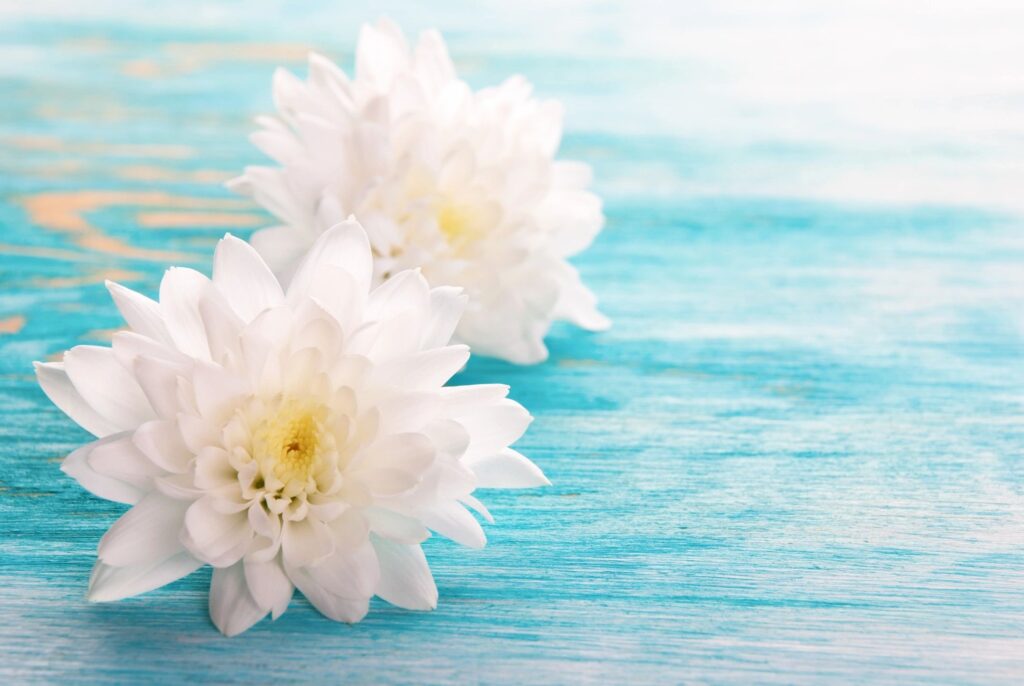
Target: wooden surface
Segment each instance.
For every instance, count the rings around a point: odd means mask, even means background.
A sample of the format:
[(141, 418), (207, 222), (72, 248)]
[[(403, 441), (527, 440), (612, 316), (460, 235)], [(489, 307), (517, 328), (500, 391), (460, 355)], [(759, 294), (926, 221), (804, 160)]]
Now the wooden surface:
[[(285, 683), (318, 679), (333, 683), (1021, 682), (1024, 678), (1024, 221), (1024, 84), (1020, 70), (1022, 16), (1012, 5), (938, 3), (925, 15), (911, 3), (864, 4), (857, 10), (791, 1), (774, 10), (734, 0), (711, 10), (655, 3), (390, 5), (383, 9), (348, 3), (173, 3), (5, 3), (0, 9), (0, 678), (6, 681)], [(96, 542), (122, 508), (92, 497), (58, 471), (60, 458), (88, 437), (45, 401), (29, 366), (77, 343), (106, 341), (118, 320), (101, 281), (110, 277), (152, 295), (167, 262), (209, 267), (211, 246), (225, 230), (246, 235), (269, 218), (220, 184), (259, 155), (246, 141), (252, 115), (270, 110), (270, 73), (280, 63), (299, 70), (309, 46), (349, 64), (357, 25), (383, 10), (412, 30), (436, 25), (446, 32), (459, 69), (477, 87), (519, 70), (568, 107), (564, 156), (590, 161), (607, 204), (608, 228), (578, 264), (616, 324), (606, 335), (556, 328), (550, 363), (527, 369), (475, 358), (459, 382), (503, 382), (538, 417), (519, 447), (545, 469), (553, 488), (484, 495), (497, 520), (480, 552), (432, 539), (426, 546), (441, 594), (438, 611), (412, 614), (376, 601), (367, 620), (353, 627), (328, 622), (297, 596), (286, 616), (229, 641), (206, 618), (207, 570), (137, 599), (101, 606), (84, 602)]]

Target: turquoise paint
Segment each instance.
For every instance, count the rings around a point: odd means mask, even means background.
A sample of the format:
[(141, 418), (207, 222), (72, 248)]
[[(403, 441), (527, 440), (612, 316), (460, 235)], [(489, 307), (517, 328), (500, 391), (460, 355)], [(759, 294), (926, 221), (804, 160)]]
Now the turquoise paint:
[[(377, 12), (310, 2), (293, 22), (271, 3), (227, 4), (224, 15), (101, 7), (91, 16), (13, 18), (0, 29), (0, 319), (25, 316), (23, 328), (0, 339), (0, 675), (11, 681), (260, 683), (323, 680), (360, 683), (769, 682), (1019, 682), (1024, 672), (1024, 316), (1022, 223), (1012, 212), (985, 206), (786, 199), (743, 192), (700, 194), (695, 188), (873, 163), (885, 153), (767, 135), (751, 142), (701, 137), (656, 119), (634, 101), (655, 88), (683, 91), (715, 65), (628, 52), (618, 22), (646, 12), (603, 3), (581, 13), (572, 44), (529, 30), (529, 10), (393, 7), (388, 10), (411, 28), (436, 24), (447, 30), (459, 66), (476, 86), (520, 70), (569, 107), (564, 155), (590, 161), (607, 202), (608, 228), (578, 264), (616, 326), (601, 336), (556, 326), (548, 364), (527, 369), (475, 358), (458, 383), (504, 382), (537, 418), (519, 447), (545, 469), (555, 486), (535, 491), (486, 493), (495, 518), (485, 550), (469, 551), (438, 539), (426, 545), (442, 597), (438, 611), (419, 615), (376, 602), (365, 622), (352, 627), (327, 622), (297, 596), (286, 616), (228, 641), (215, 632), (206, 615), (207, 570), (141, 598), (92, 606), (83, 597), (97, 541), (122, 508), (90, 496), (59, 472), (59, 458), (88, 438), (47, 402), (30, 375), (30, 363), (82, 342), (95, 342), (120, 323), (102, 285), (87, 278), (106, 268), (131, 272), (128, 285), (152, 295), (165, 265), (85, 249), (27, 214), (24, 199), (56, 191), (153, 191), (225, 201), (230, 195), (214, 181), (139, 179), (138, 165), (184, 175), (202, 170), (233, 171), (261, 159), (245, 140), (251, 115), (268, 110), (271, 61), (211, 60), (176, 74), (170, 44), (306, 42), (348, 61), (356, 24)], [(141, 228), (136, 213), (175, 207), (106, 206), (85, 216), (106, 234), (138, 247), (179, 251), (204, 270), (221, 227)], [(123, 74), (125, 64), (149, 60), (168, 73), (146, 80)], [(110, 145), (182, 145), (190, 152), (180, 155)], [(55, 150), (25, 136), (54, 136)], [(905, 160), (936, 152), (903, 150)], [(216, 212), (257, 212), (243, 205)]]

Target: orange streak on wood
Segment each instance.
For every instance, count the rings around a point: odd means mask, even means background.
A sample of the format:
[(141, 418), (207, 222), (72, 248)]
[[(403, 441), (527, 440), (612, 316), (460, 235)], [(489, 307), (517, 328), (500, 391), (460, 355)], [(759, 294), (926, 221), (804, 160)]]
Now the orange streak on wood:
[(85, 217), (86, 213), (117, 205), (169, 207), (212, 210), (223, 209), (248, 209), (252, 204), (243, 200), (208, 198), (179, 196), (163, 192), (131, 191), (75, 191), (71, 192), (49, 192), (21, 198), (21, 202), (34, 223), (45, 229), (67, 234), (81, 247), (93, 251), (112, 254), (133, 259), (148, 260), (166, 263), (190, 260), (190, 255), (178, 252), (138, 248), (106, 235)]
[(222, 227), (248, 228), (265, 225), (269, 223), (265, 216), (256, 214), (183, 212), (139, 212), (136, 217), (140, 226), (151, 228), (189, 228)]
[(121, 65), (121, 72), (128, 76), (141, 79), (154, 79), (191, 73), (225, 63), (303, 63), (313, 49), (310, 45), (289, 43), (171, 43), (163, 46), (163, 60), (145, 59), (130, 60)]
[(42, 135), (22, 135), (6, 138), (2, 141), (8, 146), (19, 150), (103, 156), (181, 159), (193, 158), (197, 152), (189, 146), (174, 144), (137, 144), (66, 141), (56, 136)]
[(20, 332), (26, 323), (26, 318), (21, 315), (17, 315), (3, 319), (0, 319), (0, 334), (15, 334)]
[(135, 181), (168, 182), (190, 182), (208, 184), (218, 184), (228, 180), (237, 174), (233, 172), (207, 169), (193, 170), (178, 170), (149, 165), (133, 165), (116, 169), (114, 173), (118, 178)]
[(141, 280), (143, 276), (140, 272), (117, 269), (101, 269), (79, 276), (33, 279), (30, 283), (33, 287), (50, 288), (72, 288), (91, 284), (102, 283), (108, 280), (120, 282), (128, 282)]

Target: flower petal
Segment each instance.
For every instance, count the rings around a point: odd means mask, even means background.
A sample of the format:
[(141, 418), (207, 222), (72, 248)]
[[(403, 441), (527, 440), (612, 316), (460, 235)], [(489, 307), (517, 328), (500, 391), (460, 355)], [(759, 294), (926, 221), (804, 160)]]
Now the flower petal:
[(306, 569), (288, 569), (288, 574), (290, 579), (306, 598), (320, 613), (333, 620), (354, 623), (360, 621), (367, 613), (369, 606), (369, 597), (354, 599), (345, 598), (331, 593), (315, 581)]
[(204, 564), (184, 551), (162, 560), (126, 567), (113, 567), (99, 560), (95, 565), (89, 583), (88, 599), (93, 602), (106, 602), (120, 600), (159, 588), (191, 573)]
[(66, 457), (61, 466), (61, 470), (76, 480), (83, 488), (97, 496), (104, 499), (127, 504), (135, 504), (143, 497), (144, 491), (131, 483), (99, 473), (89, 464), (88, 457), (95, 448), (104, 444), (121, 440), (126, 434), (114, 434), (88, 444), (74, 451)]
[(421, 340), (421, 348), (426, 349), (447, 345), (451, 339), (467, 305), (468, 297), (461, 288), (447, 286), (432, 289), (430, 293), (430, 318)]
[(205, 360), (210, 360), (210, 352), (205, 329), (199, 309), (199, 302), (211, 287), (209, 279), (201, 273), (189, 268), (172, 267), (165, 273), (160, 286), (160, 305), (162, 314), (172, 340), (180, 351), (194, 358)]
[(270, 268), (283, 277), (290, 275), (291, 269), (304, 254), (308, 244), (305, 235), (289, 226), (275, 226), (255, 232), (250, 239), (253, 246), (265, 260)]
[(505, 449), (489, 456), (466, 461), (466, 465), (473, 471), (477, 478), (477, 486), (481, 488), (527, 488), (551, 485), (551, 483), (534, 463), (513, 449)]
[(170, 338), (164, 322), (159, 304), (151, 299), (143, 295), (107, 279), (105, 284), (115, 304), (128, 326), (135, 332), (151, 339), (163, 342), (170, 342)]
[(387, 361), (375, 366), (372, 377), (378, 384), (396, 386), (408, 390), (427, 390), (439, 388), (464, 367), (470, 356), (469, 347), (464, 345), (453, 345), (442, 347), (437, 347)]
[(223, 634), (229, 637), (237, 635), (245, 631), (265, 617), (269, 610), (260, 607), (253, 597), (247, 585), (243, 564), (239, 562), (229, 567), (215, 569), (211, 581), (209, 596), (209, 612), (212, 621)]
[(265, 309), (278, 306), (283, 302), (283, 292), (277, 279), (255, 249), (245, 242), (228, 234), (218, 244), (214, 255), (213, 282), (225, 296), (229, 304), (243, 321), (248, 322)]
[(176, 422), (167, 420), (153, 420), (142, 425), (134, 432), (132, 439), (135, 445), (152, 463), (169, 472), (179, 474), (185, 473), (193, 456), (183, 441)]
[(167, 559), (183, 550), (179, 537), (188, 503), (168, 498), (156, 490), (147, 495), (116, 521), (101, 539), (98, 548), (98, 558), (106, 564), (117, 567), (127, 567), (141, 565), (157, 560)]
[(457, 421), (465, 427), (470, 435), (470, 443), (465, 452), (465, 458), (469, 461), (494, 454), (506, 448), (520, 438), (532, 421), (532, 416), (520, 405), (509, 399), (498, 403), (484, 406), (458, 416)]
[(428, 527), (439, 534), (469, 548), (482, 548), (486, 543), (486, 536), (476, 519), (461, 505), (455, 502), (448, 502), (433, 506), (421, 513), (420, 519)]
[(306, 567), (309, 577), (322, 588), (333, 595), (348, 598), (362, 598), (372, 596), (377, 585), (380, 575), (380, 569), (377, 557), (373, 547), (367, 540), (361, 545), (354, 548), (343, 549), (339, 548), (333, 555), (313, 565)]
[(282, 552), (286, 566), (290, 568), (298, 568), (305, 567), (327, 557), (332, 554), (334, 549), (333, 540), (329, 528), (321, 522), (307, 517), (300, 521), (286, 521), (282, 539)]
[(36, 362), (34, 365), (38, 381), (43, 391), (54, 404), (69, 417), (83, 428), (99, 438), (118, 432), (119, 427), (96, 411), (82, 396), (71, 382), (62, 363), (44, 363)]
[(284, 571), (280, 557), (276, 557), (268, 561), (251, 560), (248, 556), (244, 560), (244, 570), (246, 582), (250, 593), (257, 605), (265, 610), (274, 611), (274, 619), (284, 611), (278, 612), (276, 608), (286, 607), (293, 594), (293, 586)]
[(111, 349), (94, 346), (76, 346), (65, 354), (64, 363), (67, 374), (74, 386), (90, 406), (121, 430), (132, 429), (156, 416), (149, 402), (131, 373), (118, 363)]
[(421, 547), (417, 545), (406, 545), (374, 536), (372, 543), (380, 562), (380, 576), (375, 595), (396, 606), (411, 610), (431, 610), (437, 607), (438, 591)]
[(363, 515), (369, 523), (371, 529), (377, 536), (389, 539), (398, 543), (411, 544), (417, 544), (429, 537), (429, 531), (417, 520), (382, 507), (375, 506), (363, 509)]
[(317, 271), (324, 266), (337, 267), (347, 272), (354, 280), (357, 293), (368, 293), (372, 274), (372, 260), (368, 240), (364, 230), (353, 218), (327, 230), (318, 238), (298, 268), (288, 288), (288, 297), (292, 299), (309, 293)]
[(166, 473), (163, 469), (153, 463), (135, 445), (130, 434), (124, 433), (118, 439), (103, 443), (92, 450), (87, 459), (89, 466), (98, 473), (131, 484), (144, 491), (152, 490), (153, 486), (153, 479)]
[(216, 567), (226, 567), (235, 564), (243, 555), (252, 539), (252, 532), (245, 512), (225, 513), (214, 496), (204, 496), (189, 506), (185, 514), (185, 531), (181, 540), (194, 556)]

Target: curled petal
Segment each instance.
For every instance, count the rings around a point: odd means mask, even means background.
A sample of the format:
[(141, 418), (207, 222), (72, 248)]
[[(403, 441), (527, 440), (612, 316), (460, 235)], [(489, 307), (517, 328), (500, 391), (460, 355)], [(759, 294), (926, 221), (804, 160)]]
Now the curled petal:
[(150, 561), (127, 567), (115, 567), (100, 561), (96, 562), (89, 583), (88, 599), (93, 602), (110, 602), (130, 597), (159, 588), (191, 573), (204, 564), (186, 552), (182, 551), (162, 560)]
[(373, 537), (373, 546), (380, 561), (381, 574), (375, 594), (393, 605), (412, 610), (431, 610), (437, 607), (438, 591), (423, 552), (419, 545), (408, 545), (377, 537)]
[(239, 562), (229, 567), (214, 569), (209, 594), (209, 612), (212, 621), (224, 635), (230, 637), (242, 633), (259, 621), (268, 613), (269, 609), (261, 608), (254, 598), (247, 585), (243, 564)]
[(133, 483), (96, 471), (89, 462), (88, 458), (97, 447), (122, 440), (128, 434), (116, 434), (88, 444), (74, 451), (62, 462), (61, 470), (73, 478), (86, 490), (104, 499), (127, 504), (135, 504), (143, 497), (144, 491)]
[(483, 488), (527, 488), (550, 485), (549, 481), (535, 464), (513, 449), (504, 449), (494, 454), (466, 462), (477, 478), (477, 486)]
[(158, 491), (152, 491), (113, 524), (101, 540), (98, 549), (99, 559), (109, 565), (119, 567), (139, 566), (151, 560), (166, 559), (182, 551), (179, 535), (182, 525), (187, 504), (167, 497)]

